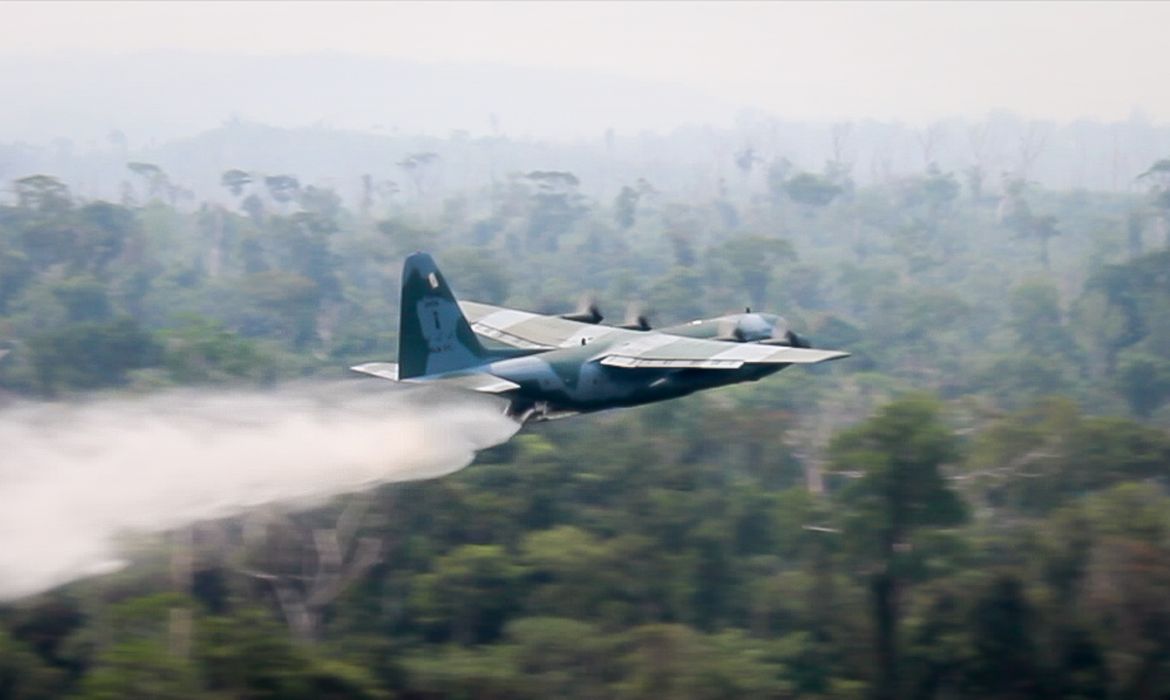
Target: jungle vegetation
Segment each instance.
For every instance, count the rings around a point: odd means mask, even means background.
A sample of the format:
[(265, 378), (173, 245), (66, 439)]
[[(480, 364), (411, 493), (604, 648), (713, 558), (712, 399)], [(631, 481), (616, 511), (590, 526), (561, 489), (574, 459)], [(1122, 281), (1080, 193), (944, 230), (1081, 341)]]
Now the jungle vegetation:
[[(247, 162), (216, 174), (223, 191), (198, 199), (157, 164), (129, 161), (119, 201), (84, 199), (51, 172), (17, 176), (0, 216), (0, 401), (69, 400), (95, 392), (141, 392), (179, 385), (264, 387), (297, 378), (342, 378), (349, 364), (393, 357), (400, 260), (415, 249), (432, 251), (461, 297), (551, 313), (569, 311), (584, 292), (596, 296), (615, 322), (634, 301), (660, 325), (742, 309), (777, 310), (817, 346), (849, 350), (849, 360), (660, 405), (530, 427), (453, 476), (347, 496), (310, 513), (275, 512), (200, 524), (174, 536), (147, 538), (128, 569), (0, 606), (0, 697), (169, 698), (1154, 698), (1170, 694), (1170, 159), (1146, 164), (1124, 191), (1048, 188), (1014, 172), (950, 171), (928, 161), (916, 172), (858, 184), (845, 160), (808, 168), (744, 147), (719, 166), (728, 174), (704, 190), (669, 188), (627, 168), (610, 174), (612, 197), (589, 196), (577, 174), (554, 167), (502, 173), (483, 186), (451, 187), (459, 166), (431, 150), (404, 152), (381, 173), (352, 173), (353, 198), (289, 172), (255, 172)], [(338, 552), (324, 551), (320, 532), (330, 533)]]

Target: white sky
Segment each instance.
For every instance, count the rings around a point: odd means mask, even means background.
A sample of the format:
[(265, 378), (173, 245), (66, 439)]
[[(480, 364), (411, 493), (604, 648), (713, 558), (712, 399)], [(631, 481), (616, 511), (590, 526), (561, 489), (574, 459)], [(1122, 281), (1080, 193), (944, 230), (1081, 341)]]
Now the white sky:
[(793, 118), (893, 118), (919, 122), (954, 115), (981, 115), (992, 109), (1010, 109), (1028, 117), (1122, 119), (1139, 109), (1158, 122), (1170, 121), (1170, 66), (1164, 37), (1170, 24), (1170, 3), (1073, 2), (903, 3), (557, 2), (553, 3), (259, 2), (168, 2), (0, 2), (0, 53), (23, 55), (85, 50), (119, 53), (168, 47), (225, 53), (285, 54), (331, 51), (388, 56), (425, 62), (490, 63), (586, 68), (684, 85), (737, 104), (755, 106)]

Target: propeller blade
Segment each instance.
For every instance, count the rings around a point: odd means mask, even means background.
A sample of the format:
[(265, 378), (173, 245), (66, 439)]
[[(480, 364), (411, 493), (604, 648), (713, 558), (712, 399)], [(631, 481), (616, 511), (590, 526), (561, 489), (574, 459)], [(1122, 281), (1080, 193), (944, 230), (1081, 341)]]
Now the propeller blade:
[(718, 327), (718, 333), (714, 339), (729, 342), (745, 342), (745, 337), (741, 328), (740, 329), (737, 317), (727, 317), (720, 320)]
[(771, 338), (774, 340), (790, 340), (791, 331), (788, 322), (782, 317), (777, 317), (775, 321), (773, 322), (771, 330)]
[(652, 327), (645, 312), (640, 311), (637, 304), (632, 304), (628, 307), (624, 322), (617, 327), (628, 330), (649, 331)]
[(590, 297), (584, 297), (574, 313), (561, 314), (560, 318), (573, 321), (592, 324), (598, 324), (604, 319), (596, 300)]

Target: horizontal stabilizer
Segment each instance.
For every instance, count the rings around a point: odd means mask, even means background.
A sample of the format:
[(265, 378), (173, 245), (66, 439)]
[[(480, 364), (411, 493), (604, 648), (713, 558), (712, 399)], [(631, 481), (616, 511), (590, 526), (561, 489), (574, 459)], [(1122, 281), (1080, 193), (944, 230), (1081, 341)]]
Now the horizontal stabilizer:
[(445, 375), (419, 381), (418, 383), (433, 383), (445, 386), (484, 393), (496, 394), (518, 389), (520, 385), (487, 373), (476, 372)]
[(349, 367), (352, 370), (385, 379), (416, 384), (437, 384), (449, 387), (485, 393), (500, 393), (519, 388), (518, 384), (484, 372), (459, 372), (428, 377), (411, 378), (400, 380), (398, 374), (398, 367), (397, 363), (379, 362), (371, 362)]
[(398, 381), (398, 365), (395, 363), (381, 362), (370, 362), (350, 367), (351, 370), (378, 377), (395, 381)]

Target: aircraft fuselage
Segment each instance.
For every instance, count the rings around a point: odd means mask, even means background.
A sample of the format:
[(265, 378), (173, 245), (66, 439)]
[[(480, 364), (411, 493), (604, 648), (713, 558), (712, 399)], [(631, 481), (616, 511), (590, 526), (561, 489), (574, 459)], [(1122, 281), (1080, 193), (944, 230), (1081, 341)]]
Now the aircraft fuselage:
[(353, 366), (356, 371), (396, 381), (438, 385), (495, 395), (508, 400), (508, 413), (522, 421), (548, 419), (611, 408), (633, 406), (685, 396), (696, 391), (761, 379), (793, 364), (814, 364), (847, 356), (841, 351), (812, 349), (776, 315), (749, 312), (696, 321), (655, 331), (643, 319), (618, 326), (602, 326), (600, 312), (551, 316), (473, 302), (460, 304), (432, 258), (424, 253), (414, 253), (404, 260), (401, 295), (397, 363), (371, 362)]
[(655, 368), (630, 369), (607, 367), (595, 358), (617, 342), (603, 338), (576, 346), (488, 363), (470, 370), (486, 373), (517, 384), (519, 388), (500, 394), (511, 401), (510, 414), (537, 420), (616, 407), (629, 407), (684, 396), (696, 391), (760, 379), (779, 371), (788, 365), (746, 365), (733, 369), (712, 370)]

